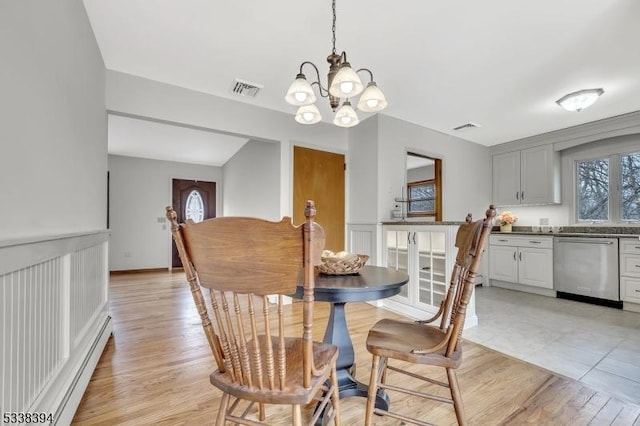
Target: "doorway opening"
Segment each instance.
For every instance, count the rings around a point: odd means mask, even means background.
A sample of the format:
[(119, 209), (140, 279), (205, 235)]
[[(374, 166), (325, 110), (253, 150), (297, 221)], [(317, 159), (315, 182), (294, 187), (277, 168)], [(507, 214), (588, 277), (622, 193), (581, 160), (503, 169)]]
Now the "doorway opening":
[(435, 221), (442, 221), (442, 160), (411, 152), (407, 152), (407, 194), (405, 194), (407, 202), (407, 217), (433, 217)]

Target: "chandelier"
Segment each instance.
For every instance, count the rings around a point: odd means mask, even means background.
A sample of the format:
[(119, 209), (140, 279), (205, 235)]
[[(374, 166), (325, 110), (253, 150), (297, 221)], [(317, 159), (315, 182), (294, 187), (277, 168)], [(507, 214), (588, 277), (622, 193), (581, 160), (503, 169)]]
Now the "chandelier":
[[(294, 119), (301, 124), (314, 124), (321, 120), (320, 112), (315, 103), (317, 98), (312, 87), (315, 84), (321, 97), (328, 97), (331, 107), (335, 113), (333, 124), (342, 127), (351, 127), (357, 125), (359, 121), (357, 114), (351, 104), (350, 99), (362, 94), (357, 103), (357, 109), (366, 112), (377, 112), (382, 110), (388, 105), (384, 95), (373, 79), (373, 73), (368, 69), (364, 68), (354, 71), (348, 61), (346, 52), (337, 55), (336, 48), (336, 1), (332, 0), (333, 17), (332, 30), (332, 52), (327, 58), (329, 69), (326, 88), (321, 83), (318, 67), (310, 61), (303, 62), (300, 66), (300, 70), (287, 92), (285, 99), (289, 104), (299, 107)], [(310, 65), (315, 71), (317, 80), (309, 83), (302, 71), (305, 65)], [(365, 88), (358, 75), (359, 71), (368, 73), (370, 81)]]

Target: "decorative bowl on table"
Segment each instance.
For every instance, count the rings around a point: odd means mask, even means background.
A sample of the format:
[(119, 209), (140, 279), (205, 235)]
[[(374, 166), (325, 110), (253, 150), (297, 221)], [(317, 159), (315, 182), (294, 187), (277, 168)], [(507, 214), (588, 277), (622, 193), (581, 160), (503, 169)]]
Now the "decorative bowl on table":
[(328, 275), (342, 275), (357, 274), (367, 261), (369, 257), (368, 255), (359, 254), (344, 252), (333, 253), (332, 251), (324, 250), (321, 257), (322, 263), (317, 266), (320, 273)]

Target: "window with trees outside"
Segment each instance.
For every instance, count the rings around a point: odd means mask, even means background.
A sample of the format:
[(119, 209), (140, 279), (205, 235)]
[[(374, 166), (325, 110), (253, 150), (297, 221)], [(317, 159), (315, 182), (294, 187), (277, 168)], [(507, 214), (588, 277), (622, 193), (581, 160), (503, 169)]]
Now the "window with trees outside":
[(580, 160), (576, 161), (577, 204), (576, 213), (578, 222), (606, 222), (619, 223), (640, 221), (640, 153), (632, 153), (628, 154), (615, 154), (594, 159)]
[(427, 181), (412, 182), (407, 184), (408, 194), (408, 210), (409, 214), (432, 215), (436, 215), (436, 187), (435, 180), (425, 180)]

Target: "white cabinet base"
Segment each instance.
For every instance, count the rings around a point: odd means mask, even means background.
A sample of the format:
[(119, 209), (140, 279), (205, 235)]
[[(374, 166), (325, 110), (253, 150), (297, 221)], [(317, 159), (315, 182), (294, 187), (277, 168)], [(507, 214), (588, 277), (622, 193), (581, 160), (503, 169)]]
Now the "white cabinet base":
[(629, 311), (631, 312), (640, 313), (640, 304), (632, 303), (625, 301), (623, 303), (623, 310)]
[[(414, 319), (427, 319), (433, 316), (438, 311), (441, 301), (445, 298), (457, 251), (455, 241), (458, 225), (444, 225), (440, 224), (428, 225), (406, 223), (402, 225), (383, 225), (382, 242), (382, 265), (403, 271), (409, 275), (410, 279), (407, 285), (403, 287), (400, 294), (383, 300), (382, 306), (392, 311)], [(466, 311), (465, 327), (477, 325), (478, 321), (475, 311), (475, 299), (473, 293)]]

